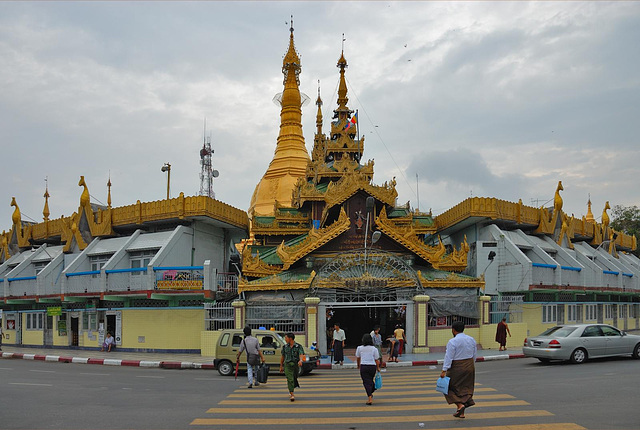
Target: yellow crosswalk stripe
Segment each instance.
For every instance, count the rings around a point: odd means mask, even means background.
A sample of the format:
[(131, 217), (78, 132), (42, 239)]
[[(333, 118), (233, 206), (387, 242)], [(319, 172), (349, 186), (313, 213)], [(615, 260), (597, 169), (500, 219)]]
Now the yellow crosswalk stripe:
[[(257, 425), (261, 426), (272, 425), (294, 425), (296, 426), (318, 424), (318, 418), (306, 418), (300, 417), (290, 418), (286, 417), (290, 412), (283, 412), (284, 417), (272, 418), (250, 418), (246, 417), (240, 418), (202, 418), (193, 420), (190, 425)], [(524, 411), (482, 412), (473, 414), (474, 420), (487, 419), (553, 416), (553, 414), (544, 410), (532, 410)], [(323, 424), (339, 424), (358, 423), (362, 424), (379, 423), (381, 419), (385, 419), (385, 417), (365, 415), (366, 416), (346, 417), (338, 417), (333, 415), (322, 418)], [(452, 417), (450, 413), (439, 415), (415, 415), (409, 416), (405, 415), (392, 417), (394, 422), (429, 422), (450, 421)]]
[[(548, 424), (530, 424), (489, 426), (473, 427), (472, 430), (587, 430), (586, 428), (574, 423), (552, 423)], [(436, 429), (432, 428), (429, 430), (469, 430), (471, 427), (460, 427), (452, 428), (448, 427), (446, 428), (442, 428)]]
[[(222, 409), (218, 408), (211, 408), (206, 412), (221, 414), (225, 413), (232, 414), (244, 414), (248, 413), (271, 414), (283, 414), (324, 413), (336, 413), (336, 407), (293, 407), (289, 405), (278, 408), (271, 407), (267, 408), (257, 408), (251, 404), (250, 407), (236, 408), (231, 407)], [(401, 410), (406, 411), (426, 410), (445, 409), (451, 409), (451, 406), (445, 403), (426, 405), (422, 404), (414, 405), (403, 405)], [(482, 403), (482, 407), (526, 406), (531, 404), (521, 400), (510, 400), (508, 401), (490, 401)], [(372, 408), (370, 406), (346, 407), (341, 405), (338, 413), (357, 412), (371, 412)], [(398, 405), (383, 406), (380, 402), (376, 402), (375, 412), (389, 412), (398, 411)]]
[[(434, 396), (385, 398), (383, 403), (389, 403), (442, 402), (444, 397), (441, 394)], [(474, 400), (514, 399), (514, 396), (507, 394), (488, 394), (484, 395), (474, 395)], [(278, 400), (260, 400), (254, 399), (250, 400), (251, 405), (280, 405), (284, 402), (282, 397)], [(313, 404), (323, 405), (327, 404), (336, 405), (336, 399), (321, 400), (309, 399), (304, 398), (304, 405)], [(219, 402), (219, 405), (247, 405), (247, 400), (230, 400), (226, 399)], [(363, 403), (361, 399), (341, 399), (339, 401), (341, 405), (348, 404), (358, 404)], [(376, 399), (378, 396), (376, 393)]]
[[(342, 387), (338, 393), (336, 389), (330, 390), (324, 390), (328, 392), (318, 392), (302, 389), (296, 389), (296, 396), (307, 396), (311, 398), (328, 397), (338, 399), (345, 397), (356, 397), (364, 395), (364, 390), (361, 386), (354, 390), (350, 390), (355, 392), (344, 392), (346, 388)], [(268, 392), (261, 390), (236, 392), (227, 396), (234, 398), (254, 398), (277, 397), (284, 395), (288, 398), (288, 394), (287, 390), (284, 386), (282, 390), (272, 390)], [(404, 391), (400, 390), (395, 392), (387, 390), (383, 387), (380, 392), (376, 392), (375, 396), (380, 397), (406, 395), (410, 396), (415, 395), (433, 394), (437, 393), (435, 389), (413, 390)], [(493, 392), (497, 390), (486, 387), (484, 388), (476, 388), (474, 392)]]

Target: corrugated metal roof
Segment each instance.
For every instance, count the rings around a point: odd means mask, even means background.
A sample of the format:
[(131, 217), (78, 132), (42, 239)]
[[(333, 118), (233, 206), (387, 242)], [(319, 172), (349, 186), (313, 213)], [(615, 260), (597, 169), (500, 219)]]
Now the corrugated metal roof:
[(503, 234), (505, 234), (514, 244), (520, 248), (525, 248), (529, 249), (533, 247), (534, 246), (530, 243), (519, 234), (515, 231), (501, 230)]
[(56, 257), (63, 252), (63, 246), (52, 246), (48, 247), (36, 257), (32, 260), (34, 263), (37, 262), (51, 261)]
[(536, 236), (528, 235), (527, 240), (543, 249), (544, 251), (553, 253), (557, 252), (556, 248), (555, 248), (550, 244), (544, 240)]
[(154, 249), (158, 249), (162, 247), (169, 239), (173, 233), (173, 231), (164, 231), (166, 232), (148, 233), (139, 235), (126, 249), (128, 251), (132, 251)]
[(113, 254), (123, 246), (129, 238), (127, 237), (122, 237), (118, 238), (101, 239), (97, 245), (88, 253), (89, 256), (111, 254)]

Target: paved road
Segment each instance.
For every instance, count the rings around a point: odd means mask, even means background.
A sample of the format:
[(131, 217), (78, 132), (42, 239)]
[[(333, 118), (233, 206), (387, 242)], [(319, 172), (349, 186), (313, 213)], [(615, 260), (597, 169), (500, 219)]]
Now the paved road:
[(422, 422), (427, 429), (523, 430), (637, 429), (640, 417), (637, 407), (637, 388), (640, 384), (640, 360), (624, 359), (592, 361), (582, 365), (543, 365), (532, 359), (522, 359), (477, 364), (476, 406), (468, 410), (466, 420), (452, 418), (453, 410), (434, 389), (438, 369), (426, 367), (397, 368), (384, 372), (384, 387), (376, 394), (374, 406), (364, 406), (365, 396), (356, 370), (319, 371), (302, 379), (295, 403), (289, 402), (284, 378), (271, 374), (268, 385), (248, 390), (243, 379), (224, 378), (210, 370), (172, 370), (98, 366), (11, 360), (0, 362), (0, 429), (58, 428), (63, 429), (268, 429), (417, 429)]

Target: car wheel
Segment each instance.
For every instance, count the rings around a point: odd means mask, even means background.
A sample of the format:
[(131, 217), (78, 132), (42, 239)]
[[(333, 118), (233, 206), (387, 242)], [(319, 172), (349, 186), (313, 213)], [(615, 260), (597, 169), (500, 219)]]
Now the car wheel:
[(234, 373), (234, 368), (231, 362), (226, 360), (219, 363), (218, 364), (217, 369), (220, 375), (225, 376), (230, 376)]
[(632, 356), (634, 357), (632, 358), (639, 359), (640, 357), (640, 343), (638, 343), (634, 348)]
[(538, 358), (539, 361), (545, 364), (546, 364), (550, 363), (550, 359), (548, 358)]
[(571, 357), (570, 359), (572, 363), (576, 364), (580, 364), (585, 362), (588, 358), (586, 350), (582, 348), (578, 348), (572, 352)]

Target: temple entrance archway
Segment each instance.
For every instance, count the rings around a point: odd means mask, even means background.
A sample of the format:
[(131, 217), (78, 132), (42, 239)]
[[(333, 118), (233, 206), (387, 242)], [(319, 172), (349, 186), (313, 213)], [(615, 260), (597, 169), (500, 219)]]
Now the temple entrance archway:
[(338, 321), (347, 334), (347, 346), (352, 347), (359, 345), (362, 335), (371, 331), (374, 325), (380, 325), (383, 337), (392, 334), (396, 324), (400, 324), (405, 328), (407, 340), (407, 352), (412, 351), (414, 328), (413, 297), (424, 292), (417, 274), (402, 257), (387, 251), (376, 249), (357, 249), (339, 253), (320, 269), (310, 284), (309, 295), (321, 299), (318, 308), (318, 344), (322, 352), (328, 351), (328, 328)]

